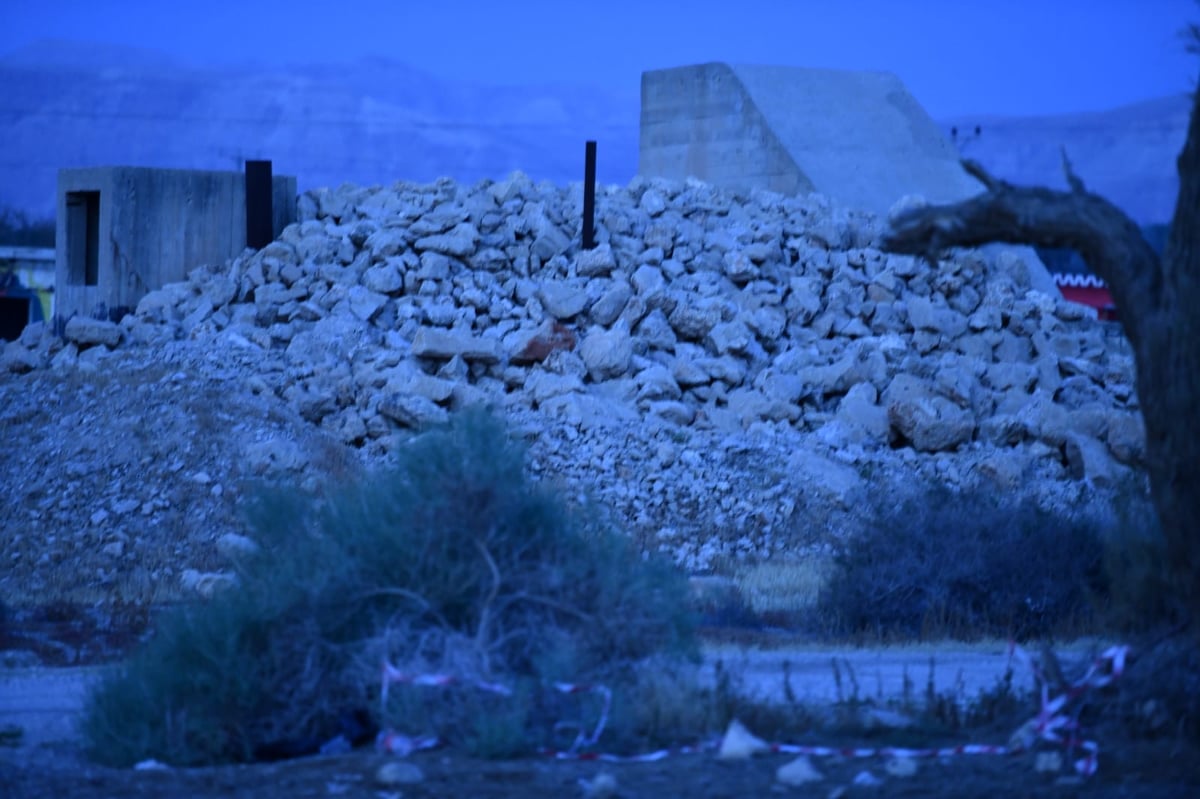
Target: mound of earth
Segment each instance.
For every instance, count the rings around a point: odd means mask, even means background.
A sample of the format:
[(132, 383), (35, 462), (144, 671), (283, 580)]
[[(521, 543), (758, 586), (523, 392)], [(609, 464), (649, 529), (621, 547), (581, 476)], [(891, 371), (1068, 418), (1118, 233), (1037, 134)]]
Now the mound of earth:
[(583, 251), (576, 235), (582, 188), (538, 184), (519, 174), (505, 181), (337, 188), (300, 196), (300, 219), (270, 245), (220, 264), (197, 265), (186, 280), (151, 292), (119, 323), (74, 317), (60, 334), (35, 324), (0, 352), (0, 422), (6, 445), (0, 473), (9, 496), (0, 508), (0, 600), (17, 608), (47, 597), (83, 602), (159, 602), (214, 589), (238, 547), (252, 546), (238, 504), (258, 481), (288, 480), (310, 492), (387, 460), (399, 442), (462, 407), (485, 404), (504, 416), (528, 444), (531, 473), (555, 482), (578, 501), (602, 503), (648, 548), (663, 550), (694, 572), (745, 559), (787, 558), (827, 549), (862, 525), (868, 498), (881, 491), (919, 490), (923, 481), (1030, 495), (1046, 506), (1106, 503), (1140, 466), (1144, 444), (1130, 349), (1118, 329), (1096, 320), (1089, 310), (1032, 289), (1029, 263), (1010, 251), (963, 251), (936, 265), (878, 250), (884, 220), (811, 197), (728, 193), (700, 183), (643, 180), (598, 192), (598, 248)]

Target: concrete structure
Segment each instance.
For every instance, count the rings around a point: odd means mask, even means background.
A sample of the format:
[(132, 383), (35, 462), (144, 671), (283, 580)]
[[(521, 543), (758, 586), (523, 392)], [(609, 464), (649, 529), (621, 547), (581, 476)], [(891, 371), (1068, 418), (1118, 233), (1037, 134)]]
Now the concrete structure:
[(54, 308), (55, 250), (48, 248), (0, 246), (0, 339), (11, 341), (16, 339), (27, 324), (52, 319)]
[[(77, 314), (115, 319), (134, 307), (146, 292), (185, 278), (188, 271), (200, 265), (221, 262), (241, 252), (246, 246), (245, 174), (238, 172), (177, 170), (136, 167), (61, 169), (58, 176), (56, 251), (56, 318), (62, 322)], [(296, 216), (296, 178), (276, 175), (272, 180), (274, 231), (277, 236)]]
[[(715, 185), (742, 190), (761, 188), (786, 194), (821, 193), (850, 208), (884, 215), (905, 195), (920, 195), (933, 204), (957, 201), (981, 192), (984, 187), (962, 169), (957, 149), (896, 77), (889, 73), (711, 63), (646, 72), (642, 74), (639, 174), (679, 179), (694, 177)], [(1033, 287), (1052, 296), (1059, 291), (1033, 248), (995, 244), (981, 248), (991, 256), (1005, 251), (1015, 253), (1025, 263)]]
[(639, 174), (682, 179), (691, 176), (716, 185), (741, 189), (759, 187), (787, 194), (821, 192), (852, 208), (884, 214), (902, 196), (919, 193), (932, 202), (954, 201), (978, 192), (983, 188), (959, 166), (957, 151), (896, 76), (884, 73), (713, 63), (647, 72), (642, 75)]

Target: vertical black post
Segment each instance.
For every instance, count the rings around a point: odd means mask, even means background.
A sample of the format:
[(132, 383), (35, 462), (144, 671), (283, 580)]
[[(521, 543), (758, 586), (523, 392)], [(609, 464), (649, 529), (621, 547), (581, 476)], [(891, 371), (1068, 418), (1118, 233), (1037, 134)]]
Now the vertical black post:
[(262, 249), (274, 239), (272, 196), (272, 162), (268, 160), (245, 160), (245, 169), (246, 246), (256, 249)]
[(594, 221), (595, 203), (596, 147), (596, 141), (587, 141), (585, 147), (585, 167), (583, 213), (582, 242), (583, 249), (588, 250), (592, 249), (596, 246)]

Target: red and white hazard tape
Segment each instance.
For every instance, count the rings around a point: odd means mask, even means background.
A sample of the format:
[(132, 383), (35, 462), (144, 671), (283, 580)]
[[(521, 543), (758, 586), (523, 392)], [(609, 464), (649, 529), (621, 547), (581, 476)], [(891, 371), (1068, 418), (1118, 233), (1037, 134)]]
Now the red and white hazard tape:
[(591, 684), (580, 684), (557, 682), (553, 684), (555, 690), (567, 694), (590, 693), (599, 693), (603, 699), (603, 704), (598, 721), (591, 735), (587, 737), (581, 728), (569, 751), (570, 752), (577, 752), (586, 747), (590, 747), (596, 744), (606, 725), (611, 707), (611, 692), (606, 686)]
[(502, 684), (478, 680), (465, 680), (452, 675), (440, 674), (412, 674), (402, 671), (385, 660), (382, 664), (381, 693), (381, 703), (386, 707), (390, 684), (397, 683), (433, 687), (440, 687), (461, 684), (467, 684), (484, 691), (504, 695), (511, 695), (511, 689)]
[[(779, 743), (767, 744), (766, 752), (774, 754), (792, 754), (819, 757), (868, 758), (940, 758), (964, 755), (1000, 755), (1013, 754), (1017, 751), (1001, 745), (959, 745), (954, 747), (918, 749), (894, 747), (864, 748), (847, 748)], [(657, 750), (633, 755), (619, 755), (607, 753), (573, 753), (542, 749), (540, 753), (562, 760), (593, 760), (609, 762), (653, 762), (675, 755), (694, 754), (718, 749), (721, 743), (719, 739), (699, 745)]]
[(1068, 714), (1069, 706), (1090, 691), (1108, 686), (1124, 673), (1128, 652), (1128, 646), (1112, 646), (1095, 659), (1085, 674), (1054, 699), (1050, 697), (1048, 681), (1026, 651), (1013, 642), (1010, 647), (1010, 656), (1020, 660), (1030, 668), (1039, 684), (1041, 700), (1039, 714), (1013, 733), (1013, 746), (1032, 748), (1038, 740), (1061, 745), (1069, 751), (1075, 748), (1083, 749), (1084, 755), (1073, 763), (1077, 772), (1085, 777), (1093, 775), (1098, 768), (1099, 745), (1094, 741), (1064, 734), (1079, 730), (1077, 718)]
[[(512, 689), (503, 684), (476, 679), (465, 679), (445, 674), (410, 674), (397, 668), (385, 659), (382, 663), (381, 676), (381, 708), (386, 712), (390, 685), (396, 683), (430, 687), (442, 687), (456, 685), (469, 685), (483, 691), (506, 696), (512, 696)], [(566, 694), (595, 693), (602, 697), (603, 703), (598, 721), (589, 736), (582, 727), (568, 752), (577, 753), (581, 748), (594, 746), (605, 728), (611, 708), (611, 690), (602, 685), (556, 682), (551, 685), (558, 692)], [(440, 744), (436, 738), (411, 738), (389, 730), (383, 730), (377, 738), (377, 747), (384, 751), (405, 755), (417, 750), (432, 748)]]
[(436, 748), (441, 745), (441, 741), (435, 737), (410, 737), (391, 730), (382, 730), (376, 738), (376, 748), (380, 751), (405, 757), (415, 752)]
[[(1031, 669), (1040, 687), (1041, 699), (1039, 714), (1015, 731), (1008, 745), (968, 744), (937, 748), (905, 748), (901, 747), (851, 748), (776, 743), (767, 745), (768, 752), (821, 757), (934, 759), (973, 755), (1011, 755), (1029, 750), (1040, 740), (1085, 752), (1073, 765), (1077, 772), (1086, 778), (1097, 771), (1099, 748), (1097, 742), (1065, 734), (1079, 730), (1078, 721), (1067, 713), (1069, 706), (1089, 692), (1110, 685), (1124, 672), (1129, 647), (1115, 645), (1102, 653), (1091, 665), (1087, 672), (1061, 695), (1050, 699), (1047, 681), (1027, 652), (1013, 642), (1010, 647), (1010, 658), (1016, 657)], [(580, 732), (569, 750), (542, 749), (539, 753), (561, 760), (580, 760), (614, 762), (653, 762), (675, 755), (692, 754), (717, 749), (720, 741), (630, 755), (583, 751), (596, 744), (606, 725), (611, 706), (611, 693), (606, 686), (555, 682), (552, 687), (563, 693), (598, 693), (604, 698), (599, 720), (590, 736)], [(437, 674), (415, 675), (404, 673), (385, 661), (383, 665), (382, 699), (386, 706), (388, 687), (392, 682), (426, 686), (472, 685), (478, 689), (509, 696), (513, 691), (504, 685)], [(389, 731), (380, 733), (377, 744), (381, 750), (403, 755), (439, 745), (437, 738), (411, 738)]]

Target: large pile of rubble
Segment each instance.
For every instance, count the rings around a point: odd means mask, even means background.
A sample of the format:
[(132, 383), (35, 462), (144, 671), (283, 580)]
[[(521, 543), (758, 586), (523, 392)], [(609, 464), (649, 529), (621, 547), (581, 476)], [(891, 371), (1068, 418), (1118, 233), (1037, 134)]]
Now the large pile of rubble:
[[(140, 476), (167, 467), (162, 479), (225, 488), (191, 492), (189, 513), (209, 519), (206, 503), (230, 504), (245, 478), (295, 472), (311, 480), (320, 462), (295, 441), (309, 434), (340, 441), (365, 464), (386, 456), (403, 433), (443, 419), (456, 408), (483, 403), (500, 410), (528, 440), (533, 471), (614, 509), (647, 545), (666, 550), (691, 569), (706, 569), (722, 558), (794, 552), (851, 529), (867, 497), (891, 475), (1033, 492), (1049, 503), (1105, 494), (1137, 466), (1144, 448), (1131, 353), (1121, 334), (1082, 307), (1032, 289), (1028, 264), (1014, 252), (961, 252), (937, 265), (877, 249), (885, 221), (836, 207), (819, 196), (735, 195), (702, 184), (642, 180), (598, 192), (598, 248), (583, 251), (578, 238), (582, 188), (536, 184), (519, 173), (502, 182), (355, 187), (309, 192), (299, 199), (301, 220), (265, 249), (191, 271), (188, 280), (153, 291), (119, 324), (74, 318), (61, 338), (36, 327), (0, 352), (0, 391), (10, 408), (34, 381), (159, 368), (154, 386), (186, 385), (210, 393), (220, 435), (240, 424), (214, 474), (188, 457), (205, 442), (144, 406), (131, 426), (164, 450), (131, 465), (119, 499), (139, 513), (115, 513), (96, 492), (83, 512), (68, 501), (33, 503), (27, 496), (56, 496), (55, 480), (71, 481), (66, 454), (21, 461), (24, 491), (4, 529), (27, 527), (33, 512), (43, 527), (100, 530), (121, 522), (125, 538), (136, 538), (162, 482)], [(209, 536), (238, 531), (237, 514), (222, 511)], [(95, 431), (115, 430), (119, 420), (95, 418)], [(287, 432), (262, 420), (289, 417)], [(111, 434), (99, 446), (120, 446)]]

